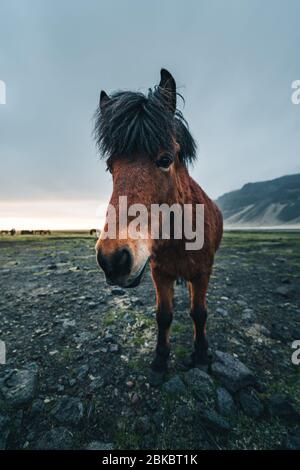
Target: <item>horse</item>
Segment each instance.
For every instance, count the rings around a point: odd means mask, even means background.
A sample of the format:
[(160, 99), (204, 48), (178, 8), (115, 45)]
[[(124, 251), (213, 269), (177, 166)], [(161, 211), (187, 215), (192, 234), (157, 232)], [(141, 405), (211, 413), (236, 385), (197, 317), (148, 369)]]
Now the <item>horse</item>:
[[(204, 242), (201, 249), (193, 250), (186, 250), (185, 238), (152, 239), (149, 232), (149, 237), (132, 238), (125, 233), (107, 237), (109, 220), (107, 213), (104, 229), (96, 244), (96, 257), (98, 265), (104, 272), (108, 283), (126, 288), (134, 287), (139, 285), (147, 263), (150, 259), (150, 270), (156, 293), (157, 340), (154, 358), (151, 364), (151, 370), (159, 374), (166, 374), (170, 352), (170, 331), (173, 315), (173, 303), (174, 283), (179, 278), (183, 278), (188, 286), (190, 297), (190, 315), (193, 321), (194, 345), (190, 358), (190, 367), (209, 363), (208, 344), (206, 333), (207, 310), (206, 295), (216, 252), (221, 242), (223, 231), (223, 221), (221, 211), (189, 174), (189, 165), (196, 160), (196, 144), (181, 111), (177, 110), (177, 94), (175, 78), (165, 69), (161, 69), (160, 83), (146, 94), (140, 92), (124, 91), (113, 92), (110, 96), (102, 89), (95, 117), (94, 135), (101, 158), (105, 159), (107, 168), (112, 175), (113, 187), (110, 203), (118, 212), (121, 196), (126, 196), (129, 204), (141, 203), (149, 209), (152, 204), (167, 204), (171, 206), (175, 203), (180, 205), (191, 204), (193, 218), (198, 204), (204, 205)], [(119, 211), (116, 222), (119, 229), (121, 224)]]

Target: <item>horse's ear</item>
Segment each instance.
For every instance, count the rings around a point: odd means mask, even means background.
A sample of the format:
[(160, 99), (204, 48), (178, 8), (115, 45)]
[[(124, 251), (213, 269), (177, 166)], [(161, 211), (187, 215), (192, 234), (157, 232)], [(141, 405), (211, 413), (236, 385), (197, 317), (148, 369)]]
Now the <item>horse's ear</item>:
[(174, 114), (176, 110), (176, 84), (175, 80), (171, 74), (166, 69), (162, 68), (160, 74), (161, 74), (161, 78), (159, 86), (167, 102), (169, 108)]
[(103, 107), (108, 103), (110, 99), (106, 92), (103, 90), (102, 89), (100, 93), (99, 106), (102, 111), (103, 109)]

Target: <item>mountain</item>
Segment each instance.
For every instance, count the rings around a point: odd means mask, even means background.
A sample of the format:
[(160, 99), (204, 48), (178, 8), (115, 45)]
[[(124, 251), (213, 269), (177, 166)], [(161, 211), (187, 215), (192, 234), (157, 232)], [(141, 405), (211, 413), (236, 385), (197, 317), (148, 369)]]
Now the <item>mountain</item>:
[(267, 181), (246, 184), (240, 189), (225, 194), (218, 198), (216, 202), (223, 214), (225, 225), (230, 226), (267, 226), (298, 225), (300, 228), (300, 173), (293, 175), (289, 175)]

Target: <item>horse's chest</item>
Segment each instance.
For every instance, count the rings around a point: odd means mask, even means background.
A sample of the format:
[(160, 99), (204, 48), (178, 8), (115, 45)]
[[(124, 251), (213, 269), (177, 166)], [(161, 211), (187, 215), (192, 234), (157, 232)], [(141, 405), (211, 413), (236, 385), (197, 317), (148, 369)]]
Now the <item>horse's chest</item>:
[(189, 280), (195, 277), (206, 270), (207, 261), (205, 252), (193, 252), (174, 247), (157, 254), (155, 258), (155, 267), (170, 277), (176, 279), (179, 277)]

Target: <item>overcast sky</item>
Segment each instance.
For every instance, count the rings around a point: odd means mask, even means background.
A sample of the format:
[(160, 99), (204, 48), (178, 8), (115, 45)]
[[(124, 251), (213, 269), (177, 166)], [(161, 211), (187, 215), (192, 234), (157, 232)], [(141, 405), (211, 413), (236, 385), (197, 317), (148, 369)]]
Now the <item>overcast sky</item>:
[(91, 135), (93, 113), (97, 105), (100, 90), (132, 89), (144, 91), (158, 83), (160, 67), (169, 69), (177, 81), (178, 89), (186, 99), (184, 114), (199, 145), (199, 158), (191, 172), (204, 189), (214, 198), (247, 182), (267, 179), (300, 171), (300, 107), (291, 103), (291, 82), (300, 78), (300, 2), (291, 0), (208, 0), (0, 0), (0, 79), (5, 81), (7, 89), (7, 104), (0, 107), (0, 200), (107, 200), (111, 190), (111, 182), (103, 162), (99, 161)]

